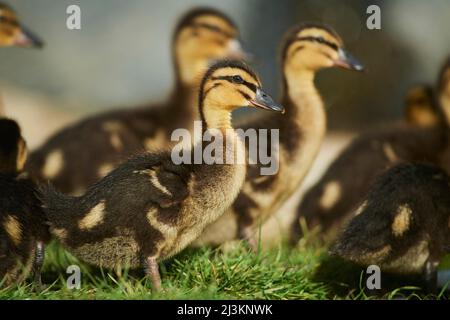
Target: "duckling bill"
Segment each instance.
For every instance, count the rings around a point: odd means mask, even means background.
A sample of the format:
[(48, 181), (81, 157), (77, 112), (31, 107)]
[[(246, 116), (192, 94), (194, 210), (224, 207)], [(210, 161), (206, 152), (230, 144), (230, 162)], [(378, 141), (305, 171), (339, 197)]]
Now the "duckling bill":
[(7, 286), (21, 281), (27, 277), (28, 273), (33, 272), (37, 283), (40, 284), (40, 269), (43, 263), (44, 255), (44, 245), (49, 239), (49, 235), (41, 205), (35, 194), (36, 186), (32, 181), (24, 176), (22, 171), (26, 158), (26, 144), (20, 133), (20, 129), (15, 121), (7, 119), (0, 119), (0, 134), (1, 138), (0, 147), (0, 282)]
[[(143, 153), (123, 163), (104, 178), (89, 188), (82, 197), (71, 197), (58, 193), (52, 188), (43, 188), (42, 196), (46, 214), (51, 226), (51, 232), (74, 254), (79, 258), (94, 265), (111, 268), (144, 266), (156, 290), (161, 286), (157, 263), (174, 255), (183, 249), (197, 237), (207, 225), (213, 222), (232, 204), (243, 184), (246, 172), (245, 164), (185, 164), (177, 165), (173, 164), (170, 151), (156, 153)], [(265, 99), (260, 99), (263, 94), (260, 82), (255, 73), (242, 63), (237, 61), (223, 61), (215, 64), (208, 70), (201, 83), (199, 95), (199, 110), (204, 128), (217, 129), (221, 132), (227, 132), (225, 140), (232, 145), (235, 152), (242, 152), (244, 147), (233, 130), (230, 134), (231, 122), (230, 117), (232, 110), (240, 106), (256, 106), (280, 112), (283, 109), (264, 93)]]
[(0, 46), (14, 46), (25, 47), (42, 48), (44, 44), (40, 37), (39, 37), (33, 32), (29, 29), (20, 23), (16, 14), (12, 8), (6, 4), (0, 3)]
[(450, 252), (450, 178), (447, 173), (438, 167), (426, 164), (415, 164), (410, 163), (394, 166), (376, 179), (369, 192), (359, 208), (355, 211), (355, 215), (339, 237), (331, 250), (332, 253), (348, 260), (364, 265), (378, 265), (382, 271), (399, 274), (422, 274), (436, 285), (436, 267), (444, 255)]

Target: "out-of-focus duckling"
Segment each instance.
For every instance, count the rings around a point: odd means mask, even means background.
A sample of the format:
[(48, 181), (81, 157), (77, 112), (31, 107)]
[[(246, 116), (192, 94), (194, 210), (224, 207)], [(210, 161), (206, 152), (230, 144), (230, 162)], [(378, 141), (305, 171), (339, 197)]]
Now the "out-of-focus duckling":
[(41, 48), (43, 44), (42, 40), (36, 35), (27, 28), (20, 23), (16, 14), (11, 7), (5, 4), (0, 3), (0, 46), (6, 47), (11, 46), (30, 47)]
[[(157, 153), (144, 153), (120, 165), (104, 178), (95, 184), (81, 197), (69, 197), (54, 191), (51, 187), (43, 190), (43, 200), (48, 218), (51, 224), (51, 231), (75, 255), (86, 262), (100, 266), (114, 268), (122, 266), (137, 267), (143, 263), (155, 289), (160, 289), (160, 278), (157, 263), (177, 253), (191, 243), (203, 230), (209, 224), (216, 220), (232, 203), (239, 191), (245, 178), (246, 168), (245, 164), (185, 164), (175, 165), (171, 158), (171, 151)], [(222, 134), (226, 152), (220, 153), (227, 159), (245, 151), (245, 147), (231, 127), (231, 111), (241, 106), (254, 106), (283, 112), (283, 107), (277, 104), (261, 90), (261, 85), (256, 75), (243, 63), (235, 61), (222, 61), (213, 65), (207, 72), (200, 86), (199, 107), (204, 129), (218, 129), (209, 133), (216, 139)]]
[(46, 143), (31, 154), (27, 169), (31, 175), (41, 181), (50, 181), (62, 192), (75, 194), (82, 193), (87, 187), (104, 176), (122, 161), (139, 151), (165, 148), (172, 143), (170, 139), (173, 130), (181, 128), (193, 129), (193, 120), (199, 120), (197, 105), (197, 97), (198, 87), (204, 73), (213, 61), (226, 57), (244, 55), (240, 45), (237, 27), (227, 16), (215, 10), (200, 8), (187, 13), (181, 20), (175, 30), (172, 44), (173, 62), (175, 69), (175, 86), (168, 101), (159, 105), (120, 110), (98, 115), (81, 121), (56, 133)]
[[(322, 177), (311, 189), (306, 192), (298, 207), (296, 217), (292, 224), (290, 240), (294, 246), (303, 235), (303, 227), (311, 230), (319, 228), (323, 239), (328, 240), (334, 238), (336, 232), (350, 217), (351, 212), (368, 191), (369, 187), (376, 176), (391, 166), (403, 161), (428, 161), (436, 163), (448, 142), (448, 136), (446, 132), (446, 123), (442, 110), (437, 102), (432, 90), (426, 86), (409, 89), (405, 101), (405, 113), (407, 122), (396, 125), (379, 130), (374, 130), (361, 135), (351, 142), (331, 164)], [(307, 226), (302, 227), (303, 222)]]
[[(252, 247), (256, 247), (255, 233), (258, 229), (259, 225), (276, 212), (283, 203), (288, 199), (301, 183), (316, 157), (326, 130), (326, 115), (322, 99), (314, 84), (315, 75), (320, 70), (336, 66), (359, 71), (363, 69), (362, 65), (345, 50), (341, 38), (332, 30), (325, 26), (312, 24), (305, 24), (293, 28), (286, 36), (282, 44), (282, 57), (281, 68), (283, 76), (283, 95), (282, 102), (286, 109), (286, 115), (271, 116), (265, 115), (261, 118), (245, 121), (238, 127), (244, 129), (279, 129), (279, 149), (276, 154), (272, 153), (278, 163), (278, 171), (268, 175), (263, 175), (261, 171), (262, 165), (249, 165), (246, 181), (241, 192), (231, 208), (215, 223), (206, 229), (195, 245), (218, 245), (237, 238), (247, 239)], [(271, 154), (270, 146), (267, 154)], [(260, 140), (259, 148), (263, 147)]]
[(423, 127), (433, 127), (439, 125), (443, 121), (442, 112), (434, 96), (433, 88), (428, 85), (417, 85), (412, 87), (408, 90), (405, 98), (404, 117), (407, 123)]
[(424, 272), (431, 285), (436, 286), (436, 268), (443, 256), (450, 251), (450, 177), (441, 169), (435, 166), (423, 164), (409, 164), (394, 166), (376, 179), (367, 196), (356, 211), (356, 215), (345, 228), (332, 248), (331, 252), (343, 258), (366, 266), (371, 265), (378, 265), (382, 271), (399, 274), (411, 274)]
[(33, 268), (35, 279), (40, 285), (40, 270), (44, 257), (44, 245), (49, 239), (48, 228), (45, 221), (40, 202), (35, 195), (35, 184), (21, 173), (26, 159), (26, 144), (20, 133), (20, 129), (15, 121), (7, 119), (0, 119), (0, 239), (0, 282), (6, 285), (10, 285), (22, 281)]

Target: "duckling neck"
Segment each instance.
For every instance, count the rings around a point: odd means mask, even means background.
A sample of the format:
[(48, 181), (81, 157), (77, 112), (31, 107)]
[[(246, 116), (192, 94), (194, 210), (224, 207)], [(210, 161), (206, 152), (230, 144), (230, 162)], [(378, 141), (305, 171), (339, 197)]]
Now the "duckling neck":
[(326, 116), (322, 99), (314, 84), (315, 72), (304, 70), (291, 70), (285, 68), (286, 85), (284, 98), (286, 110), (286, 127), (291, 129), (281, 135), (281, 139), (290, 141), (294, 141), (296, 145), (288, 146), (289, 158), (297, 163), (305, 172), (299, 174), (303, 177), (306, 173), (317, 155), (319, 149), (326, 130)]

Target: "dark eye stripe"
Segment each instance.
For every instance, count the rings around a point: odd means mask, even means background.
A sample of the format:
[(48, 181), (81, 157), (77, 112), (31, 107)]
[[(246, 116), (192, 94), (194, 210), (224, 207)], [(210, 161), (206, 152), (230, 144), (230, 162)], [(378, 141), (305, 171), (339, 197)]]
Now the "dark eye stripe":
[(322, 38), (310, 36), (307, 36), (303, 37), (298, 37), (297, 36), (296, 41), (308, 41), (315, 42), (326, 45), (331, 48), (337, 51), (339, 48), (339, 46), (338, 45), (334, 43), (329, 41)]
[(12, 26), (16, 26), (15, 27), (19, 26), (18, 22), (16, 20), (12, 19), (2, 16), (0, 16), (0, 22), (3, 23), (8, 24)]
[(302, 45), (299, 46), (292, 51), (291, 56), (292, 56), (299, 51), (304, 49), (305, 47)]
[(237, 91), (247, 100), (250, 100), (251, 98), (249, 95), (244, 92), (240, 90)]
[[(257, 86), (252, 83), (248, 82), (244, 80), (242, 84), (249, 88), (250, 90), (256, 93), (257, 87)], [(231, 76), (220, 76), (218, 77), (214, 77), (211, 79), (216, 80), (225, 80), (231, 82), (229, 83), (234, 83), (233, 81), (233, 77)]]
[(205, 98), (209, 92), (213, 89), (218, 87), (221, 86), (221, 83), (214, 83), (210, 88), (205, 91), (204, 96)]
[(213, 32), (223, 35), (228, 38), (232, 38), (236, 37), (232, 34), (225, 31), (214, 25), (213, 25), (206, 23), (192, 23), (191, 26), (195, 28), (202, 28), (207, 29)]

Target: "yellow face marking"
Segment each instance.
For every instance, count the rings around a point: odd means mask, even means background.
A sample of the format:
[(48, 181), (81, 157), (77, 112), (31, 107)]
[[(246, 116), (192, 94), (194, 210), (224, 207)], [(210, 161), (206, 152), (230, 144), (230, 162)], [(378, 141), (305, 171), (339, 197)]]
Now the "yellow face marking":
[(88, 212), (84, 218), (80, 220), (78, 225), (81, 230), (89, 230), (95, 227), (103, 222), (105, 213), (105, 202), (106, 201), (102, 200), (94, 207)]
[(118, 132), (122, 130), (123, 128), (123, 124), (118, 121), (106, 121), (102, 126), (104, 131), (111, 133)]
[(64, 167), (64, 158), (62, 150), (57, 149), (59, 150), (54, 150), (50, 152), (47, 156), (43, 167), (42, 174), (44, 178), (51, 179), (56, 178)]
[(340, 47), (344, 44), (343, 43), (342, 39), (333, 35), (325, 30), (318, 28), (308, 28), (300, 31), (297, 35), (299, 37), (317, 37), (315, 38), (321, 37), (330, 42), (335, 44)]
[(22, 227), (21, 225), (15, 216), (9, 215), (8, 215), (4, 221), (3, 226), (6, 232), (13, 243), (17, 246), (19, 246), (21, 242), (22, 238)]
[(194, 19), (193, 22), (195, 24), (205, 24), (213, 26), (219, 28), (221, 32), (223, 32), (234, 38), (237, 37), (237, 30), (226, 21), (223, 19), (217, 16), (213, 15), (203, 15)]
[(405, 204), (398, 207), (397, 212), (391, 227), (393, 232), (394, 236), (399, 237), (403, 235), (409, 228), (412, 216), (412, 211), (410, 207), (406, 204)]
[(321, 198), (319, 202), (321, 207), (322, 208), (327, 210), (332, 208), (339, 200), (341, 196), (342, 190), (340, 183), (336, 181), (331, 181), (326, 184), (324, 191)]
[(101, 178), (105, 177), (107, 175), (114, 169), (114, 165), (109, 163), (105, 163), (100, 166), (98, 170), (98, 176)]

